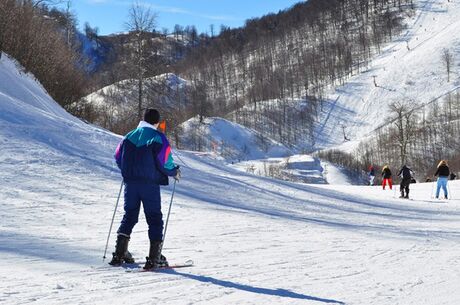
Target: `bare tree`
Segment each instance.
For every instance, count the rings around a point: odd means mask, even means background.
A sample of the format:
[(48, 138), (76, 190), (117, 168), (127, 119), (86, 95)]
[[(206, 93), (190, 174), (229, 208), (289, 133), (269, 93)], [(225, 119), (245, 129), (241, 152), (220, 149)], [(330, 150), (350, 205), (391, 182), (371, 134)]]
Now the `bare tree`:
[(147, 62), (152, 55), (150, 45), (152, 38), (152, 33), (154, 32), (156, 25), (157, 14), (151, 11), (151, 9), (137, 1), (132, 4), (132, 5), (129, 11), (129, 15), (128, 20), (125, 25), (127, 30), (134, 33), (134, 47), (132, 51), (132, 63), (135, 70), (137, 82), (138, 113), (138, 119), (142, 119), (142, 108), (144, 96), (143, 87), (144, 89), (144, 81), (146, 77), (146, 71), (145, 66)]
[(0, 5), (0, 40), (4, 51), (14, 58), (23, 66), (25, 70), (31, 72), (42, 84), (53, 98), (64, 107), (68, 107), (79, 100), (83, 94), (85, 83), (85, 76), (76, 63), (80, 62), (81, 58), (80, 54), (73, 49), (68, 47), (64, 35), (64, 28), (58, 20), (50, 16), (54, 14), (62, 15), (65, 19), (65, 15), (57, 11), (49, 10), (46, 6), (34, 7), (35, 1), (1, 0)]
[(62, 3), (66, 0), (36, 0), (34, 1), (30, 1), (32, 2), (34, 7), (39, 7), (41, 5), (57, 5)]
[(449, 49), (445, 48), (442, 51), (442, 60), (446, 68), (447, 76), (447, 82), (450, 82), (450, 74), (454, 59), (452, 54)]
[(407, 159), (408, 151), (408, 147), (413, 140), (415, 135), (416, 124), (412, 121), (414, 113), (406, 103), (397, 101), (389, 105), (391, 115), (395, 116), (394, 121), (396, 128), (396, 138), (398, 143), (400, 156), (400, 160), (402, 164), (406, 163)]

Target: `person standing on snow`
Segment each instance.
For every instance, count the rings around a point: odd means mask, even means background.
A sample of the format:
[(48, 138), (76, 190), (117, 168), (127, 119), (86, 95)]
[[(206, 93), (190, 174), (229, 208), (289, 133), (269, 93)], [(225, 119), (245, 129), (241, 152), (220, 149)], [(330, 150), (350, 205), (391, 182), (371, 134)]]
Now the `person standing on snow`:
[(437, 183), (436, 195), (436, 199), (440, 198), (439, 197), (441, 186), (444, 192), (445, 199), (448, 199), (448, 194), (447, 185), (450, 174), (450, 171), (446, 161), (445, 160), (441, 160), (437, 166), (437, 170), (434, 176), (438, 176)]
[(391, 170), (390, 170), (388, 165), (385, 165), (382, 170), (382, 176), (383, 178), (382, 185), (384, 191), (387, 183), (392, 191), (392, 175)]
[(404, 164), (398, 173), (398, 176), (402, 178), (400, 185), (400, 191), (401, 193), (400, 198), (409, 198), (409, 186), (411, 182), (413, 174), (413, 172), (410, 168), (405, 165)]
[(369, 168), (369, 185), (372, 186), (374, 185), (375, 173), (374, 167), (371, 165)]
[(148, 224), (148, 234), (150, 242), (150, 249), (144, 269), (153, 269), (162, 265), (167, 265), (166, 257), (160, 256), (163, 237), (163, 223), (161, 207), (160, 185), (168, 185), (169, 181), (168, 176), (174, 177), (178, 181), (180, 177), (179, 167), (174, 164), (169, 143), (165, 135), (157, 130), (160, 119), (160, 113), (155, 109), (147, 109), (144, 114), (144, 120), (139, 123), (138, 127), (127, 134), (117, 147), (115, 154), (115, 159), (123, 177), (124, 185), (124, 215), (118, 230), (116, 245), (110, 265), (118, 266), (125, 262), (132, 264), (133, 260), (128, 250), (128, 244), (132, 230), (138, 220), (140, 205), (142, 200), (146, 220)]

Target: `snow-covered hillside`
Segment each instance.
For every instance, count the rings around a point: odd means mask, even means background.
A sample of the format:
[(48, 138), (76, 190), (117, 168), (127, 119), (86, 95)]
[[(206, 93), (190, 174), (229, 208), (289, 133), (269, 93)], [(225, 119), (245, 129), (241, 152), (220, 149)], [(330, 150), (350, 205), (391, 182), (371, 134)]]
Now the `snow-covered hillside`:
[[(384, 123), (389, 113), (388, 104), (397, 101), (405, 101), (415, 105), (420, 105), (442, 96), (460, 85), (458, 57), (452, 69), (451, 81), (447, 83), (447, 74), (445, 65), (442, 60), (442, 49), (448, 49), (454, 54), (460, 54), (460, 18), (460, 2), (451, 0), (421, 0), (413, 2), (417, 5), (416, 14), (407, 20), (408, 26), (407, 31), (383, 49), (380, 55), (373, 60), (370, 67), (367, 71), (352, 78), (344, 85), (329, 94), (322, 117), (317, 127), (317, 148), (332, 147), (341, 145), (341, 149), (352, 149), (366, 136), (377, 127)], [(344, 143), (343, 125), (346, 137), (352, 141)]]
[(264, 137), (260, 134), (239, 124), (220, 118), (205, 118), (201, 124), (196, 116), (182, 124), (182, 135), (180, 141), (182, 147), (188, 150), (199, 150), (212, 152), (222, 157), (228, 161), (237, 162), (244, 160), (248, 160), (275, 157), (286, 157), (292, 154), (290, 150), (280, 143)]
[[(105, 87), (90, 94), (84, 98), (86, 104), (90, 106), (96, 111), (104, 113), (94, 122), (102, 126), (113, 127), (129, 118), (133, 117), (133, 113), (137, 113), (138, 101), (137, 80), (131, 79), (127, 79)], [(171, 73), (167, 73), (152, 77), (144, 80), (143, 90), (145, 106), (153, 107), (167, 110), (176, 109), (186, 106), (187, 100), (185, 97), (186, 81)]]
[[(164, 252), (171, 262), (180, 262), (192, 257), (195, 267), (152, 273), (127, 273), (125, 268), (111, 267), (101, 259), (121, 179), (111, 159), (119, 137), (75, 119), (63, 112), (33, 79), (18, 72), (10, 59), (3, 57), (0, 63), (0, 185), (0, 304), (316, 304), (459, 304), (460, 295), (457, 288), (460, 277), (460, 251), (457, 246), (460, 239), (460, 183), (454, 182), (450, 186), (452, 200), (431, 200), (432, 184), (417, 184), (412, 187), (411, 200), (397, 199), (393, 190), (382, 191), (380, 187), (315, 185), (290, 183), (247, 174), (198, 153), (179, 151), (175, 155), (183, 170), (183, 178), (177, 186)], [(147, 228), (142, 214), (132, 235), (130, 248), (135, 258), (141, 263), (148, 250)], [(171, 186), (163, 189), (163, 209), (167, 208), (171, 194)], [(119, 223), (122, 211), (119, 206), (114, 225)], [(115, 234), (111, 235), (110, 251), (113, 247)]]
[[(85, 97), (86, 102), (93, 104), (96, 107), (103, 107), (110, 104), (113, 107), (136, 107), (137, 99), (137, 80), (124, 80), (105, 87)], [(174, 97), (176, 93), (185, 89), (187, 82), (179, 77), (171, 73), (166, 73), (144, 80), (144, 90), (149, 90), (151, 86), (160, 87), (164, 87), (169, 89), (171, 94), (166, 97), (160, 102), (171, 103), (173, 102), (169, 99)]]
[(356, 182), (346, 175), (345, 171), (327, 162), (322, 162), (317, 158), (307, 154), (293, 155), (291, 150), (282, 144), (265, 137), (256, 131), (233, 122), (220, 118), (205, 118), (201, 124), (197, 116), (182, 124), (182, 135), (179, 140), (181, 148), (192, 151), (201, 151), (209, 156), (226, 161), (232, 167), (245, 172), (261, 176), (273, 177), (284, 180), (299, 182), (319, 184), (329, 183), (342, 185)]

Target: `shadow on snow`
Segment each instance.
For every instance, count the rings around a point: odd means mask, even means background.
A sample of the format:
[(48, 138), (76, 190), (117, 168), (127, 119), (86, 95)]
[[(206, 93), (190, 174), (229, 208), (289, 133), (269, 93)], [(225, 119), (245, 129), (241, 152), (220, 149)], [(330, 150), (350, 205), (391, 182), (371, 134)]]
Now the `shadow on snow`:
[(165, 270), (161, 272), (177, 275), (194, 280), (205, 283), (209, 283), (215, 285), (244, 291), (253, 293), (262, 294), (281, 297), (307, 300), (320, 302), (330, 304), (344, 304), (346, 303), (337, 300), (321, 298), (298, 293), (285, 289), (280, 288), (276, 289), (265, 288), (248, 285), (241, 284), (225, 280), (221, 280), (208, 276), (197, 275), (186, 273), (179, 272), (174, 270)]

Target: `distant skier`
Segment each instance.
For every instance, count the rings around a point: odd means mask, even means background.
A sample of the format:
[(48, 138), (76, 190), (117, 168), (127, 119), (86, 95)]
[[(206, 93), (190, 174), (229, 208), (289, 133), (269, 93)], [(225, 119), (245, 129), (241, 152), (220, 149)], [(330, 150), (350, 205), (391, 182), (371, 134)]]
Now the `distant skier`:
[(413, 172), (407, 165), (403, 165), (399, 172), (398, 171), (398, 176), (402, 178), (400, 185), (400, 194), (401, 192), (400, 198), (409, 198), (409, 193), (410, 189), (409, 188), (411, 181), (413, 178)]
[(436, 195), (436, 199), (440, 198), (439, 197), (441, 186), (444, 192), (445, 199), (448, 199), (448, 194), (447, 185), (450, 174), (450, 171), (446, 161), (445, 160), (441, 160), (437, 166), (437, 170), (434, 176), (438, 176), (437, 183)]
[(375, 170), (373, 166), (371, 164), (369, 167), (369, 174), (368, 172), (369, 180), (369, 185), (372, 186), (374, 185), (375, 174)]
[(391, 191), (392, 189), (392, 174), (390, 169), (388, 165), (385, 165), (382, 170), (382, 176), (383, 178), (382, 185), (384, 191), (385, 189), (387, 182)]
[(166, 257), (159, 257), (163, 238), (163, 223), (161, 207), (160, 185), (169, 185), (168, 176), (172, 176), (178, 181), (180, 177), (179, 167), (174, 164), (169, 144), (165, 135), (157, 130), (160, 119), (160, 113), (154, 109), (146, 109), (144, 116), (144, 120), (139, 123), (138, 127), (127, 134), (117, 147), (115, 154), (116, 163), (121, 170), (124, 183), (124, 209), (125, 213), (119, 227), (115, 250), (110, 264), (115, 266), (127, 262), (134, 262), (128, 251), (128, 244), (132, 230), (138, 220), (140, 205), (142, 200), (146, 220), (148, 224), (148, 234), (150, 241), (150, 249), (144, 269), (153, 269), (161, 265), (167, 265)]

